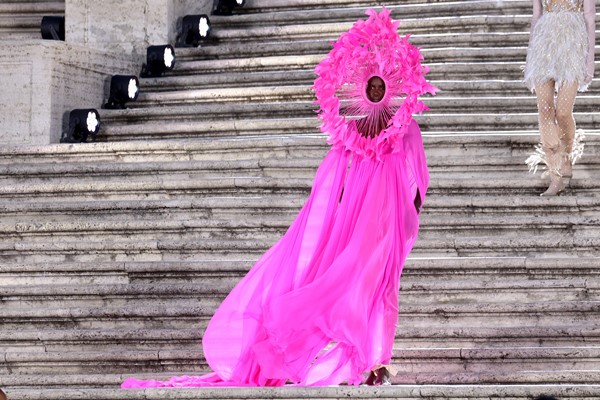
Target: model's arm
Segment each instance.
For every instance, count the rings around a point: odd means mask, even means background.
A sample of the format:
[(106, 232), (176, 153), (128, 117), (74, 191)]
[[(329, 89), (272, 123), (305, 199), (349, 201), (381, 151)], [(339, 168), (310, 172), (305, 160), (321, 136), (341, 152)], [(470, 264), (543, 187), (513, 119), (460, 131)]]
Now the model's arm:
[(543, 0), (533, 0), (533, 11), (530, 30), (529, 43), (531, 43), (533, 30), (538, 20), (541, 16), (543, 12), (542, 1)]
[(587, 66), (585, 82), (583, 83), (587, 84), (591, 83), (594, 75), (595, 47), (595, 15), (596, 13), (595, 0), (584, 0), (584, 17), (587, 29), (588, 35), (588, 43)]
[(543, 12), (542, 0), (533, 0), (533, 12), (531, 24), (530, 33), (533, 32), (534, 27), (537, 22), (537, 21), (541, 16)]

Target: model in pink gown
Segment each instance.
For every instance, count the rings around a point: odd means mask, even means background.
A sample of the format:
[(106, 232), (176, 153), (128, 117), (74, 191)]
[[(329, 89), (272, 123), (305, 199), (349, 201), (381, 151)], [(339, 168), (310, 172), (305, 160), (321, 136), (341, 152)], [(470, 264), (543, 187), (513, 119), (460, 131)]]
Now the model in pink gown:
[[(370, 9), (368, 21), (359, 21), (337, 41), (331, 53), (316, 69), (315, 91), (321, 110), (322, 130), (329, 135), (330, 150), (317, 170), (310, 196), (286, 234), (266, 252), (225, 299), (211, 320), (203, 337), (204, 356), (214, 373), (197, 377), (181, 376), (165, 381), (143, 381), (131, 378), (122, 383), (123, 388), (215, 386), (278, 386), (286, 384), (310, 385), (359, 384), (365, 372), (390, 364), (398, 316), (399, 283), (403, 265), (417, 237), (419, 223), (418, 210), (424, 199), (429, 179), (420, 131), (411, 115), (426, 109), (416, 96), (436, 90), (425, 81), (419, 50), (397, 34), (398, 24), (390, 19), (388, 9), (378, 13)], [(385, 84), (384, 93), (375, 97), (368, 95), (368, 85), (377, 76)], [(381, 125), (381, 132), (371, 127)]]

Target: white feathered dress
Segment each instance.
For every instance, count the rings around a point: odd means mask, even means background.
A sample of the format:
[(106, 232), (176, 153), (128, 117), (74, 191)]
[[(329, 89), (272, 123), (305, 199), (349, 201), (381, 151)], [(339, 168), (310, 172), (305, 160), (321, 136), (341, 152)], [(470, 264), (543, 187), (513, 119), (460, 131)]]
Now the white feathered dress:
[(595, 0), (534, 0), (534, 8), (530, 40), (527, 55), (524, 80), (530, 90), (534, 91), (536, 85), (542, 84), (551, 79), (555, 81), (557, 90), (563, 83), (578, 83), (579, 91), (585, 91), (591, 82), (594, 71), (595, 19)]

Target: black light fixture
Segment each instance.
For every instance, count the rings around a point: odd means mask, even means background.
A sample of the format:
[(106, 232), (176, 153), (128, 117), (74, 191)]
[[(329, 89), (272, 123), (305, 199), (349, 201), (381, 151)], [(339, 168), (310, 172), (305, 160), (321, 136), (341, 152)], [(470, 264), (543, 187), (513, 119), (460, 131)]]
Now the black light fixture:
[(207, 15), (201, 14), (203, 15), (187, 15), (182, 18), (182, 31), (180, 39), (180, 44), (183, 46), (192, 46), (197, 47), (201, 41), (205, 39), (210, 35), (211, 27), (210, 21)]
[(139, 81), (137, 77), (132, 75), (115, 75), (111, 77), (109, 98), (107, 103), (103, 105), (103, 108), (108, 109), (126, 109), (125, 103), (136, 100), (139, 93)]
[(86, 142), (90, 135), (94, 141), (100, 127), (100, 117), (98, 111), (95, 109), (73, 109), (69, 115), (69, 122), (68, 131), (64, 132), (60, 140), (61, 143), (77, 143)]
[(43, 39), (50, 40), (56, 40), (65, 41), (65, 18), (58, 16), (43, 16), (41, 24), (41, 34)]
[(160, 45), (156, 46), (149, 46), (147, 49), (147, 62), (143, 66), (140, 76), (145, 78), (148, 77), (157, 77), (162, 75), (165, 71), (173, 69), (175, 64), (175, 55), (174, 48), (170, 45)]
[(212, 13), (214, 15), (232, 15), (234, 8), (239, 7), (243, 7), (245, 4), (245, 0), (215, 0)]

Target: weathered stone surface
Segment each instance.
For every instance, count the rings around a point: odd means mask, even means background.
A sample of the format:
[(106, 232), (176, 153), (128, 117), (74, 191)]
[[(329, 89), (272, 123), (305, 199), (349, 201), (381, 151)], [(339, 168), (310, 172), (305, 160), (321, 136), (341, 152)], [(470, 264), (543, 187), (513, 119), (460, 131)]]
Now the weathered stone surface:
[(0, 142), (4, 145), (41, 145), (58, 142), (62, 133), (67, 127), (68, 119), (64, 115), (74, 108), (99, 108), (105, 96), (105, 79), (113, 73), (133, 71), (133, 64), (129, 59), (118, 54), (105, 51), (94, 51), (87, 48), (58, 41), (30, 41), (18, 42), (0, 41), (0, 79), (6, 85), (0, 100)]
[[(177, 399), (221, 399), (225, 400), (258, 399), (276, 399), (297, 400), (311, 398), (343, 400), (349, 398), (358, 398), (367, 400), (384, 399), (402, 399), (411, 400), (441, 398), (456, 400), (485, 400), (496, 397), (512, 400), (532, 398), (540, 394), (552, 394), (566, 400), (594, 399), (600, 395), (597, 387), (547, 384), (537, 385), (509, 385), (500, 383), (469, 386), (436, 384), (414, 385), (405, 385), (385, 387), (352, 387), (302, 388), (296, 387), (274, 388), (229, 388), (225, 391), (221, 388), (177, 389)], [(43, 390), (27, 389), (8, 390), (11, 399), (22, 400), (56, 400), (79, 400), (86, 399), (105, 400), (128, 399), (158, 400), (175, 394), (173, 389), (120, 390), (110, 389), (47, 389)], [(555, 379), (562, 380), (566, 375), (554, 374)], [(543, 376), (548, 373), (541, 372), (538, 376)]]
[(149, 45), (175, 44), (178, 35), (177, 23), (185, 14), (209, 14), (212, 6), (212, 1), (208, 0), (195, 1), (187, 0), (167, 1), (159, 0), (138, 0), (125, 2), (114, 0), (98, 2), (83, 0), (66, 0), (66, 40), (70, 43), (75, 43), (100, 50), (120, 50), (132, 56), (133, 60), (139, 65), (145, 61), (146, 49)]

